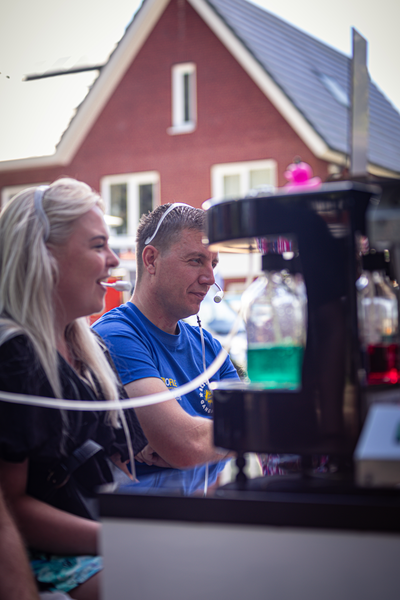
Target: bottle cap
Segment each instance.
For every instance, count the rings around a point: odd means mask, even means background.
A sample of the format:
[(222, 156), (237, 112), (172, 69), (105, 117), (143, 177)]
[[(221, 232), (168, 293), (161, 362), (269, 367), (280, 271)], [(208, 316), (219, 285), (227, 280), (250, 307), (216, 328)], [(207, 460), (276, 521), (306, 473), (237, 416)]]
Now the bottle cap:
[(301, 275), (302, 271), (303, 273), (300, 258), (298, 255), (288, 260), (285, 260), (286, 266), (283, 268), (286, 268), (292, 275), (300, 273)]
[(277, 271), (286, 270), (292, 273), (296, 273), (301, 272), (299, 261), (297, 257), (287, 260), (280, 254), (269, 253), (262, 256), (262, 271)]
[(363, 270), (370, 271), (370, 272), (375, 271), (386, 271), (388, 266), (387, 260), (386, 262), (385, 257), (384, 252), (377, 252), (373, 253), (366, 254), (362, 256), (362, 266)]
[(281, 254), (271, 254), (269, 253), (262, 256), (262, 271), (278, 271), (282, 270), (286, 268), (285, 264), (286, 262)]

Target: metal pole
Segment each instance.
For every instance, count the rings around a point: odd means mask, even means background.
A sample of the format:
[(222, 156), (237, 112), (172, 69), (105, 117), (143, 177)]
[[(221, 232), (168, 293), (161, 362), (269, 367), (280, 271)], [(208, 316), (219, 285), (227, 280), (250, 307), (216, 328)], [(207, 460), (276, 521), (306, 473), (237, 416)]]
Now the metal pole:
[(367, 68), (367, 41), (352, 27), (352, 34), (353, 52), (351, 76), (351, 113), (350, 147), (351, 155), (350, 166), (350, 173), (352, 177), (366, 176), (368, 160), (367, 156), (368, 148), (369, 122), (369, 76)]

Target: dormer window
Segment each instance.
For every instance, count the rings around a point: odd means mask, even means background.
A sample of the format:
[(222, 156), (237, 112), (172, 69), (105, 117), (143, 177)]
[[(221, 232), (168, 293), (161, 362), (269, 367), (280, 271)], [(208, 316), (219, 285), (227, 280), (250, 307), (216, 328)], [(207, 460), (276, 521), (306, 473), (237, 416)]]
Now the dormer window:
[(331, 94), (340, 105), (347, 107), (351, 106), (350, 105), (349, 95), (338, 82), (336, 79), (330, 76), (323, 73), (317, 73), (318, 77), (325, 87)]
[(172, 127), (168, 128), (168, 133), (172, 135), (192, 132), (196, 127), (197, 116), (196, 95), (196, 65), (193, 63), (183, 63), (172, 66)]

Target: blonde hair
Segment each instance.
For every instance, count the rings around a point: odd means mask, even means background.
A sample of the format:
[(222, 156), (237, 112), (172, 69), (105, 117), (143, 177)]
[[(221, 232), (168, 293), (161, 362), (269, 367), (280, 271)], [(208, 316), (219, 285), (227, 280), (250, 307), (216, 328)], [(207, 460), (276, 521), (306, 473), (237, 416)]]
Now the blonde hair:
[[(30, 188), (16, 195), (4, 208), (0, 214), (0, 345), (20, 334), (25, 334), (31, 342), (49, 381), (56, 397), (62, 398), (62, 391), (58, 368), (59, 360), (56, 347), (55, 318), (52, 300), (54, 287), (58, 277), (58, 264), (49, 248), (63, 245), (71, 234), (77, 219), (96, 205), (104, 212), (103, 199), (86, 184), (67, 177), (58, 180), (39, 193), (40, 202), (35, 201), (35, 193), (39, 188)], [(93, 373), (99, 384), (104, 399), (113, 400), (118, 398), (118, 385), (116, 377), (85, 317), (69, 323), (65, 333), (67, 344), (78, 368), (79, 375), (96, 389)], [(112, 421), (116, 426), (116, 415), (112, 414)]]

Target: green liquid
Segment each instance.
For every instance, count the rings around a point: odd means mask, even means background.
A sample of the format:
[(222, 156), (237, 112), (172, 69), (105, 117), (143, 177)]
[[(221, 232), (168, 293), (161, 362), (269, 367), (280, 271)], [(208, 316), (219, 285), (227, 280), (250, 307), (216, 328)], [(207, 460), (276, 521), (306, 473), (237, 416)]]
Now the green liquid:
[(248, 359), (248, 374), (249, 378), (252, 383), (259, 384), (266, 389), (299, 389), (301, 386), (301, 379), (304, 348), (301, 346), (257, 346), (249, 346), (247, 355)]

